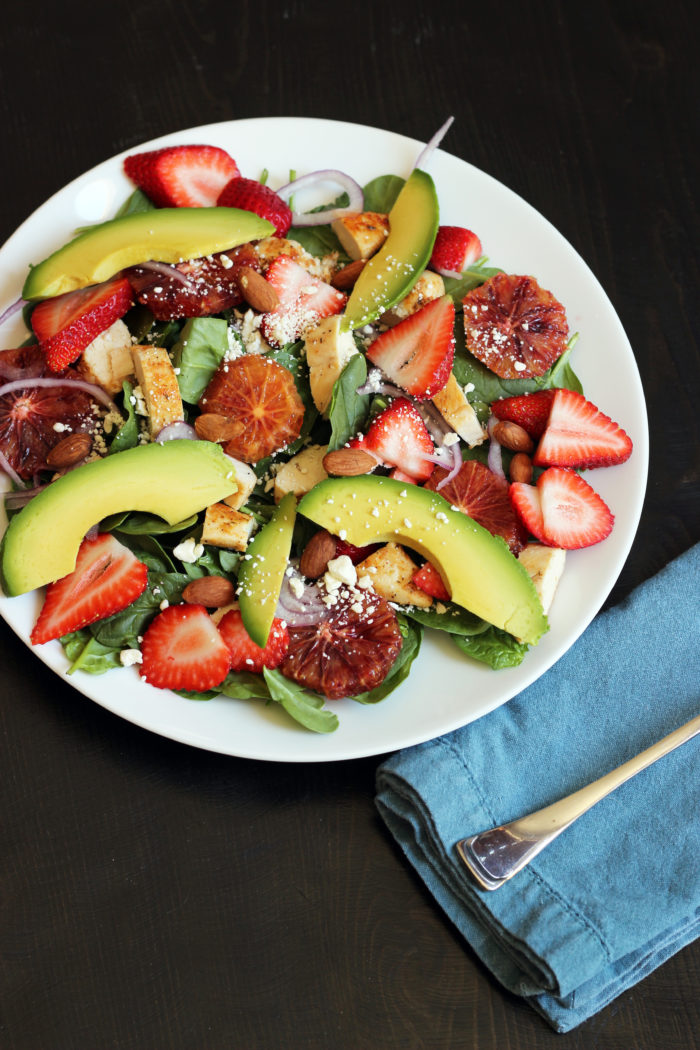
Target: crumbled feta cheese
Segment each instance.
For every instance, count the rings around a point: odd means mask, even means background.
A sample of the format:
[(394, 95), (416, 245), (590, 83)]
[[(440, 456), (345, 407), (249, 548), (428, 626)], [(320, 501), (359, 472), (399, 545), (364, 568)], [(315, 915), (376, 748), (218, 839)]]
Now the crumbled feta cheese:
[(120, 661), (123, 666), (131, 666), (142, 663), (142, 654), (140, 650), (136, 649), (126, 649), (121, 651), (119, 655)]
[(197, 543), (193, 537), (189, 537), (173, 548), (173, 553), (180, 561), (193, 564), (201, 557), (204, 552), (204, 548), (202, 544)]

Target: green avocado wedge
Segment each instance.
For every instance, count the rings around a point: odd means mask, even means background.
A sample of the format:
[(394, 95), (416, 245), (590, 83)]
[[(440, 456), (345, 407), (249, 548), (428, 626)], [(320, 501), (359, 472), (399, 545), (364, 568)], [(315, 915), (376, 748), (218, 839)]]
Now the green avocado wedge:
[(529, 575), (504, 543), (462, 512), (452, 510), (448, 501), (435, 492), (388, 478), (366, 475), (344, 479), (329, 479), (318, 484), (299, 502), (299, 512), (331, 533), (344, 529), (347, 541), (357, 546), (393, 542), (408, 546), (433, 563), (449, 587), (453, 602), (526, 643), (535, 644), (548, 628), (547, 620)]
[(126, 267), (149, 261), (175, 263), (230, 249), (254, 239), (265, 238), (275, 231), (272, 224), (249, 211), (221, 207), (195, 208), (163, 208), (128, 215), (99, 224), (83, 232), (30, 270), (21, 295), (26, 301), (48, 298), (105, 281)]
[(0, 566), (4, 591), (9, 596), (19, 595), (56, 580), (73, 571), (80, 543), (89, 529), (108, 515), (124, 511), (144, 511), (160, 516), (170, 524), (179, 522), (238, 490), (232, 463), (218, 445), (204, 441), (174, 440), (161, 445), (156, 443), (136, 447), (80, 466), (52, 482), (12, 518), (3, 539)]
[(389, 234), (382, 248), (367, 261), (356, 282), (345, 309), (343, 324), (344, 329), (354, 329), (370, 323), (407, 295), (429, 262), (439, 224), (439, 208), (435, 186), (431, 176), (419, 169), (414, 169), (401, 190), (389, 214)]
[(244, 627), (253, 641), (263, 649), (266, 645), (274, 617), (284, 577), (288, 564), (296, 515), (296, 497), (290, 492), (283, 498), (270, 519), (253, 538), (246, 551), (239, 573), (238, 601)]

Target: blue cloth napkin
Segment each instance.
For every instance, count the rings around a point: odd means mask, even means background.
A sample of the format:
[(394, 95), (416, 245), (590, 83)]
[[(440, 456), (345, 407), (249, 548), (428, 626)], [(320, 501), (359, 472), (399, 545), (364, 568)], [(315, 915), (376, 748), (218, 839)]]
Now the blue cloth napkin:
[(524, 815), (576, 790), (629, 759), (700, 712), (700, 543), (673, 562), (619, 605), (599, 615), (565, 656), (533, 685), (496, 711), (453, 733), (393, 755), (377, 771), (377, 805), (384, 820), (434, 896), (480, 958), (507, 989), (526, 998), (560, 1032), (568, 1031), (601, 1009), (700, 934), (700, 736), (693, 739), (622, 786), (577, 821), (513, 879), (494, 892), (479, 890), (459, 859), (454, 845), (459, 839)]

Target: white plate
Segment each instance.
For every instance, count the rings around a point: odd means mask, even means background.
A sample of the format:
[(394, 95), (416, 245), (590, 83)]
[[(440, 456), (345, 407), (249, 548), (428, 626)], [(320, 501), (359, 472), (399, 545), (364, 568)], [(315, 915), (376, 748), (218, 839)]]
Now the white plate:
[[(613, 307), (591, 271), (564, 238), (534, 209), (490, 176), (439, 149), (428, 166), (436, 182), (443, 224), (465, 225), (477, 231), (492, 263), (510, 272), (532, 274), (565, 305), (571, 330), (581, 332), (572, 360), (588, 397), (627, 430), (636, 446), (627, 464), (590, 473), (590, 478), (617, 518), (611, 537), (597, 546), (568, 554), (566, 570), (550, 613), (551, 630), (518, 668), (496, 672), (466, 659), (440, 634), (428, 636), (408, 680), (377, 707), (364, 707), (349, 700), (333, 703), (341, 724), (333, 735), (317, 735), (295, 726), (278, 706), (220, 698), (207, 703), (193, 702), (143, 684), (134, 667), (96, 677), (79, 672), (67, 679), (80, 692), (133, 723), (172, 739), (224, 754), (274, 761), (301, 762), (335, 761), (385, 753), (441, 735), (483, 715), (507, 701), (551, 667), (585, 629), (606, 598), (626, 559), (640, 516), (647, 474), (648, 442), (644, 397), (632, 350)], [(138, 150), (174, 143), (211, 143), (229, 150), (245, 176), (256, 177), (267, 167), (272, 188), (288, 182), (290, 168), (301, 174), (321, 168), (343, 169), (363, 183), (382, 173), (408, 174), (423, 143), (375, 128), (316, 119), (266, 118), (222, 123), (185, 130), (147, 143)], [(18, 297), (29, 263), (37, 263), (71, 237), (77, 226), (111, 218), (133, 187), (121, 172), (122, 153), (75, 180), (42, 205), (0, 249), (0, 305), (4, 307)], [(37, 594), (0, 600), (0, 613), (26, 644), (39, 606)], [(64, 675), (68, 664), (57, 641), (31, 650), (58, 674)], [(11, 323), (2, 331), (3, 345), (10, 346)]]

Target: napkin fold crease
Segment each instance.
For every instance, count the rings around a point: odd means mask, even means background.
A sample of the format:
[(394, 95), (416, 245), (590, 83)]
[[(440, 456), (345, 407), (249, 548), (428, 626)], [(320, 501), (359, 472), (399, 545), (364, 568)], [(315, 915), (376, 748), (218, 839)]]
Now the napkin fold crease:
[(491, 972), (510, 991), (527, 999), (560, 1032), (571, 1030), (652, 971), (700, 934), (700, 736), (659, 761), (596, 805), (509, 882), (493, 893), (477, 888), (454, 849), (458, 839), (529, 813), (574, 791), (611, 770), (700, 713), (700, 543), (634, 591), (624, 602), (599, 615), (574, 645), (543, 677), (496, 711), (454, 732), (391, 756), (378, 770), (376, 803), (385, 823), (444, 910)]

